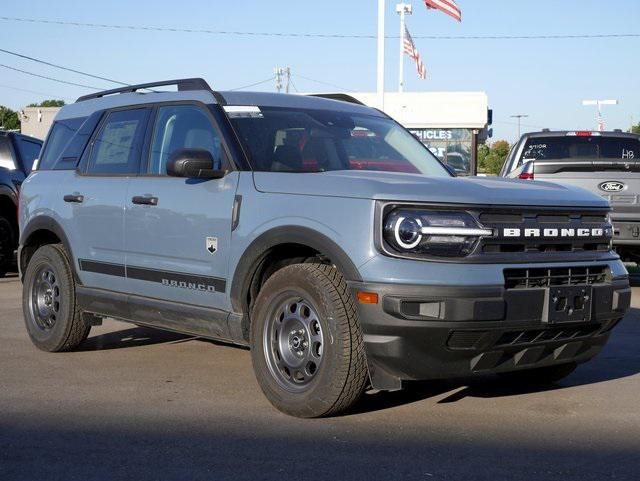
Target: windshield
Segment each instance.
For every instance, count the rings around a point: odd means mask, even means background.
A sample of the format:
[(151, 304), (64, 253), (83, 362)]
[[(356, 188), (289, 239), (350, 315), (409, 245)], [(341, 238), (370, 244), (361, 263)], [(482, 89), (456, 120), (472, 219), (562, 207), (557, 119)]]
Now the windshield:
[(264, 107), (226, 107), (227, 114), (249, 154), (254, 170), (278, 172), (318, 172), (338, 170), (366, 170), (413, 173), (444, 177), (451, 176), (434, 155), (406, 130), (390, 119), (373, 116), (334, 111)]
[(564, 137), (542, 137), (530, 138), (525, 145), (521, 159), (521, 163), (531, 160), (569, 160), (574, 159), (597, 160), (637, 160), (640, 156), (640, 141), (634, 138), (590, 136), (586, 137), (574, 136)]

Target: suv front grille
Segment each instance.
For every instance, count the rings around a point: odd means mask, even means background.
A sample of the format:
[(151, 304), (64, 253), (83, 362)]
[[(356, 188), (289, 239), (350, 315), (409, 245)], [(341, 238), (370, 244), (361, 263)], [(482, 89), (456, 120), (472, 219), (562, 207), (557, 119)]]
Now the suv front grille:
[(589, 285), (606, 282), (608, 275), (608, 270), (606, 266), (589, 266), (588, 267), (544, 268), (506, 269), (504, 272), (506, 289), (518, 289), (541, 288), (557, 286)]
[[(525, 211), (521, 212), (481, 212), (478, 218), (482, 226), (500, 230), (506, 228), (515, 228), (523, 230), (531, 228), (540, 229), (550, 228), (561, 229), (572, 229), (600, 227), (609, 226), (606, 213), (580, 212), (540, 212)], [(535, 254), (571, 252), (606, 252), (610, 250), (609, 238), (603, 237), (558, 237), (554, 238), (528, 237), (519, 236), (512, 238), (483, 238), (480, 248), (482, 254), (498, 254), (530, 253)]]

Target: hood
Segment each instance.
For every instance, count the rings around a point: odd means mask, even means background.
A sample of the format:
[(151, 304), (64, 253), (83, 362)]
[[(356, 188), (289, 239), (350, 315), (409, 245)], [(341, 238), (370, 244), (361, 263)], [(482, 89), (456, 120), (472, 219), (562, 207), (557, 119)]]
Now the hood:
[(608, 202), (601, 197), (581, 188), (547, 182), (507, 179), (496, 177), (430, 177), (414, 174), (367, 171), (329, 171), (331, 172), (312, 173), (254, 172), (255, 186), (259, 191), (273, 193), (360, 198), (383, 200), (482, 205), (555, 206), (580, 207), (608, 207)]

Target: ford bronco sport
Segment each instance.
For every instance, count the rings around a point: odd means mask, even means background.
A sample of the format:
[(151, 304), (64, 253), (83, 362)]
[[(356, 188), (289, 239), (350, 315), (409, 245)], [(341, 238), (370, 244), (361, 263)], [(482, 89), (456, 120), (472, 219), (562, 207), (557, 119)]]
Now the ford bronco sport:
[(611, 216), (614, 229), (613, 245), (623, 260), (640, 261), (640, 135), (618, 131), (601, 132), (581, 131), (543, 131), (524, 134), (511, 151), (502, 170), (502, 176), (530, 180), (542, 180), (583, 187), (606, 198), (610, 203), (613, 209)]
[[(387, 115), (343, 96), (344, 101), (310, 96), (214, 91), (200, 78), (124, 87), (83, 97), (61, 109), (48, 135), (39, 167), (24, 183), (21, 198), (19, 262), (23, 281), (23, 307), (27, 331), (36, 346), (46, 351), (66, 351), (78, 346), (104, 317), (250, 346), (256, 379), (267, 397), (281, 411), (303, 417), (332, 415), (348, 409), (368, 386), (382, 390), (400, 390), (404, 381), (493, 373), (530, 381), (560, 379), (603, 349), (611, 330), (627, 311), (631, 299), (627, 272), (612, 248), (608, 201), (587, 191), (552, 184), (500, 179), (454, 178), (420, 142)], [(161, 92), (158, 87), (177, 84), (177, 91)]]

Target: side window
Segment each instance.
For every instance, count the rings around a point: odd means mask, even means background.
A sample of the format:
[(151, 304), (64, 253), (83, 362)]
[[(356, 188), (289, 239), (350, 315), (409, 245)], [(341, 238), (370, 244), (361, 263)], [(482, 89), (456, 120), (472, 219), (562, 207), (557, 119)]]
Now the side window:
[(86, 119), (85, 117), (61, 120), (54, 122), (42, 151), (38, 165), (38, 170), (48, 170), (53, 169), (64, 149)]
[(173, 105), (160, 107), (158, 111), (153, 134), (148, 169), (148, 174), (167, 175), (166, 166), (171, 154), (177, 150), (186, 148), (208, 150), (214, 158), (214, 169), (222, 169), (222, 152), (220, 138), (210, 121), (208, 116), (201, 108), (191, 105)]
[(17, 137), (16, 140), (22, 163), (24, 169), (27, 174), (31, 172), (32, 166), (35, 159), (39, 156), (41, 149), (41, 144), (27, 139), (23, 137)]
[(133, 174), (138, 173), (143, 139), (149, 113), (149, 108), (118, 111), (109, 113), (99, 133), (94, 142), (88, 166), (87, 173), (92, 174)]

